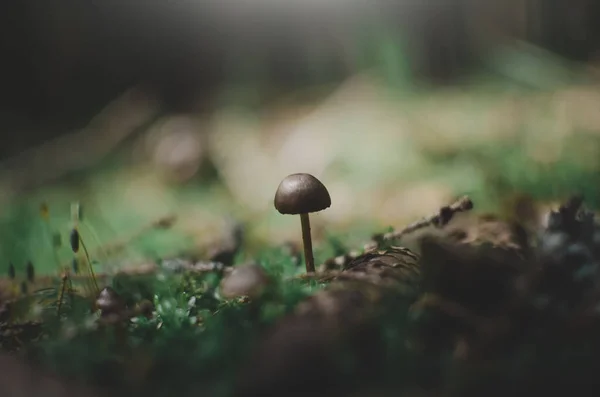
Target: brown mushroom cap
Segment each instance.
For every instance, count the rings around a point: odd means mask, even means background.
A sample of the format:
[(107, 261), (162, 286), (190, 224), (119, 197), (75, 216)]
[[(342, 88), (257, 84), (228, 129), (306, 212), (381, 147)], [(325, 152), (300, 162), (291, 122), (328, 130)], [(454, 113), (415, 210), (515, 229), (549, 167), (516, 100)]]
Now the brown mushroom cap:
[(117, 312), (123, 309), (124, 305), (119, 295), (110, 287), (106, 287), (101, 290), (96, 301), (96, 308), (102, 311), (102, 313), (112, 313)]
[(282, 214), (289, 214), (294, 215), (321, 211), (331, 206), (331, 199), (329, 193), (324, 185), (315, 177), (309, 174), (303, 173), (292, 174), (283, 179), (279, 186), (275, 195), (274, 202), (275, 208)]

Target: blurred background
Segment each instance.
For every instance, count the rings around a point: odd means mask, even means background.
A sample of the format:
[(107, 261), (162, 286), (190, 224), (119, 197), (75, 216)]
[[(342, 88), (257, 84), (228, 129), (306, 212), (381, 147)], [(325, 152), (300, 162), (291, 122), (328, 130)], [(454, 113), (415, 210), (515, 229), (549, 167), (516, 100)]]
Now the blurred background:
[[(594, 206), (600, 203), (599, 165), (600, 99), (600, 2), (593, 0), (438, 0), (432, 1), (384, 0), (328, 0), (66, 1), (4, 0), (1, 5), (0, 124), (4, 138), (0, 147), (0, 270), (11, 261), (21, 267), (28, 259), (51, 271), (53, 264), (48, 226), (39, 215), (40, 204), (48, 203), (50, 227), (67, 237), (71, 226), (71, 203), (81, 203), (90, 247), (102, 264), (141, 263), (153, 258), (205, 252), (227, 237), (233, 223), (243, 223), (248, 255), (260, 246), (300, 240), (299, 219), (278, 214), (271, 203), (278, 184), (288, 173), (311, 172), (325, 183), (332, 197), (333, 207), (311, 218), (316, 239), (343, 232), (363, 236), (389, 226), (398, 226), (427, 214), (461, 194), (470, 194), (482, 210), (498, 209), (508, 196), (524, 193), (548, 202), (580, 190)], [(148, 226), (167, 215), (178, 219), (167, 233)], [(63, 245), (57, 250), (61, 260), (69, 260), (69, 248)]]

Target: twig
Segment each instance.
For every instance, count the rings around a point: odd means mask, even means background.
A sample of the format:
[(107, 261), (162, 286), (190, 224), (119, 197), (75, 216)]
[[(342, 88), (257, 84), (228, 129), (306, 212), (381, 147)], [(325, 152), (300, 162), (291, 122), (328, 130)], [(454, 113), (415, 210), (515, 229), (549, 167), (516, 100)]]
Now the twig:
[[(436, 214), (410, 224), (399, 231), (395, 230), (385, 234), (375, 234), (369, 242), (364, 245), (364, 251), (372, 251), (382, 248), (383, 243), (392, 241), (425, 227), (432, 225), (436, 227), (443, 227), (451, 220), (456, 213), (470, 210), (474, 207), (471, 200), (468, 196), (464, 196), (459, 199), (450, 205), (442, 207)], [(322, 264), (318, 267), (321, 271), (328, 270), (335, 268), (343, 268), (351, 261), (361, 254), (355, 251), (340, 256), (329, 258)]]
[(405, 235), (428, 226), (442, 227), (446, 225), (453, 217), (456, 213), (468, 211), (473, 208), (473, 204), (471, 200), (468, 196), (463, 196), (451, 205), (442, 207), (437, 214), (422, 219), (413, 223), (398, 231), (394, 231), (384, 234), (382, 238), (385, 241), (397, 239)]
[(79, 241), (82, 246), (88, 266), (88, 267), (93, 284), (95, 289), (95, 293), (97, 294), (100, 292), (95, 275), (89, 253), (87, 248), (81, 236), (79, 236)]

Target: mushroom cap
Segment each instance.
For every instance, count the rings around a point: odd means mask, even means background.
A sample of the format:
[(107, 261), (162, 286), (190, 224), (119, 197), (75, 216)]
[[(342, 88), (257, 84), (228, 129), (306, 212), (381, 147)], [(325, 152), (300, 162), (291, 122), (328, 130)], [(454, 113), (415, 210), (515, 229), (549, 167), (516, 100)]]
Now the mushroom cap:
[(124, 305), (120, 297), (115, 290), (110, 287), (104, 287), (99, 294), (96, 300), (96, 307), (104, 313), (116, 312), (124, 308)]
[(329, 193), (326, 188), (317, 178), (312, 175), (304, 173), (297, 173), (290, 175), (283, 179), (279, 186), (275, 195), (274, 202), (275, 208), (282, 214), (290, 214), (294, 215), (321, 211), (331, 206), (331, 199)]

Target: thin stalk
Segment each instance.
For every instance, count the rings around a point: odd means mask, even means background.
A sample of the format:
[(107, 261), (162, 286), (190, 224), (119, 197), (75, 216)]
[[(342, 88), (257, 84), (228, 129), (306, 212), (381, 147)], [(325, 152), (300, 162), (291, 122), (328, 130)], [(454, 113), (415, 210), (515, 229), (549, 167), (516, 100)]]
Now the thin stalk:
[(307, 273), (314, 273), (315, 269), (311, 237), (311, 233), (309, 217), (308, 213), (300, 214), (301, 219), (302, 235), (304, 248), (304, 252), (306, 268)]
[(62, 303), (64, 298), (64, 294), (67, 283), (67, 276), (63, 276), (62, 279), (61, 286), (61, 290), (60, 295), (58, 301), (57, 311), (57, 315), (60, 316), (61, 309), (62, 307)]
[(82, 247), (84, 251), (93, 283), (96, 291), (96, 296), (99, 292), (99, 290), (98, 286), (93, 269), (89, 254), (86, 246), (81, 237), (81, 235), (79, 235), (79, 240)]

